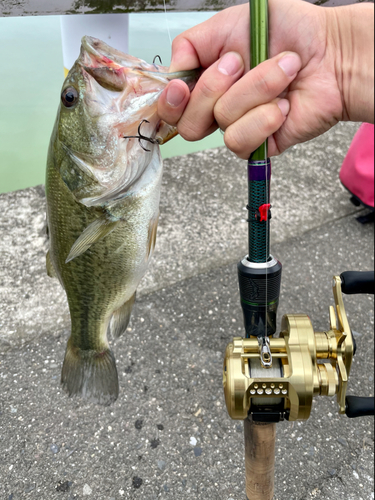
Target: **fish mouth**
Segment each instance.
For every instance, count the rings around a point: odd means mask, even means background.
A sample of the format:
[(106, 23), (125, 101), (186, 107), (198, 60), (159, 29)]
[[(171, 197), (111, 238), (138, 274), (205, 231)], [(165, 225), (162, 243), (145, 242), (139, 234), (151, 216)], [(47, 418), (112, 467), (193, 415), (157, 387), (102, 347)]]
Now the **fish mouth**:
[[(177, 79), (184, 81), (192, 92), (201, 74), (201, 69), (169, 73), (168, 68), (162, 65), (150, 64), (140, 59), (124, 53), (109, 46), (104, 42), (94, 37), (86, 36), (82, 38), (81, 54), (77, 62), (84, 76), (88, 81), (88, 88), (92, 88), (95, 95), (92, 99), (94, 112), (99, 114), (104, 112), (106, 108), (115, 105), (123, 117), (120, 121), (123, 125), (118, 125), (124, 139), (139, 139), (139, 144), (144, 151), (149, 151), (151, 143), (164, 144), (177, 135), (177, 129), (161, 121), (157, 115), (157, 102), (163, 91), (170, 81)], [(141, 123), (144, 134), (140, 133), (139, 128)], [(87, 92), (87, 99), (94, 94)], [(91, 77), (95, 82), (90, 82)]]
[(201, 69), (169, 73), (167, 67), (149, 63), (120, 51), (111, 47), (104, 42), (96, 38), (88, 36), (83, 36), (82, 41), (81, 52), (79, 60), (82, 67), (88, 73), (103, 87), (112, 91), (123, 91), (130, 77), (142, 76), (149, 79), (151, 88), (153, 81), (156, 87), (161, 85), (165, 86), (171, 81), (175, 79), (179, 79), (185, 82), (192, 91), (201, 75)]
[[(82, 40), (81, 53), (75, 64), (69, 73), (63, 88), (75, 85), (79, 88), (78, 106), (71, 108), (75, 116), (82, 116), (85, 141), (78, 142), (62, 132), (60, 138), (65, 152), (79, 171), (84, 173), (96, 187), (94, 192), (82, 190), (79, 195), (79, 201), (86, 206), (104, 206), (117, 202), (138, 186), (147, 181), (148, 175), (143, 176), (147, 170), (150, 176), (161, 162), (159, 146), (177, 135), (176, 128), (163, 122), (158, 115), (158, 100), (165, 88), (171, 80), (182, 79), (192, 90), (198, 80), (201, 71), (197, 70), (169, 73), (167, 67), (149, 64), (135, 57), (123, 53), (113, 48), (96, 38), (85, 36)], [(65, 113), (65, 107), (61, 107), (61, 111)]]

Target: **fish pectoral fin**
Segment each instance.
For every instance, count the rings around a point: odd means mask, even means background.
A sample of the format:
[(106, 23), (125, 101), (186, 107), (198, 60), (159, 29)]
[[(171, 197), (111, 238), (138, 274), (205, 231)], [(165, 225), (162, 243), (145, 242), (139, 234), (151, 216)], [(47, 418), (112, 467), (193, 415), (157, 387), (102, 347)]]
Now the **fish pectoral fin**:
[(52, 263), (50, 255), (50, 251), (48, 251), (46, 255), (46, 265), (47, 275), (52, 278), (58, 278), (56, 271)]
[(120, 220), (114, 220), (108, 219), (107, 214), (97, 219), (86, 228), (73, 245), (67, 258), (65, 263), (68, 263), (77, 257), (81, 255), (87, 251), (92, 245), (104, 238), (114, 230), (120, 222)]
[(157, 217), (151, 220), (149, 225), (148, 236), (147, 249), (146, 258), (149, 259), (153, 252), (155, 248), (156, 244), (157, 230), (159, 218), (159, 214), (158, 213)]
[(131, 314), (133, 306), (135, 301), (136, 293), (134, 293), (130, 300), (129, 300), (113, 313), (110, 323), (109, 328), (112, 338), (117, 339), (123, 334), (124, 334), (129, 324)]

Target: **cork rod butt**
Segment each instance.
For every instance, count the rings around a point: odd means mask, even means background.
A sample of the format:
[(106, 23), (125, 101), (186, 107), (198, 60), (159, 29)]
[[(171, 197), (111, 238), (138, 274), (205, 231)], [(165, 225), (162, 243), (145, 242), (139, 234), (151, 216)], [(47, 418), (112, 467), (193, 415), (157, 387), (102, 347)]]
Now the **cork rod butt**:
[(274, 495), (275, 450), (276, 434), (276, 424), (263, 423), (253, 422), (250, 418), (245, 420), (244, 424), (245, 440), (245, 456), (246, 478), (246, 491), (248, 500), (272, 500)]

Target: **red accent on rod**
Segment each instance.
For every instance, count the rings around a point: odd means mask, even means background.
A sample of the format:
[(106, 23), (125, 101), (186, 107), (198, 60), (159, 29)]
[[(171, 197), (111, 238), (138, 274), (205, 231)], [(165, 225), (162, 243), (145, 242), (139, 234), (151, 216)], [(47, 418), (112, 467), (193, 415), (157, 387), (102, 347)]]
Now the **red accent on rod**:
[(270, 212), (271, 204), (264, 204), (260, 206), (255, 217), (261, 222), (262, 221), (268, 221), (269, 214)]

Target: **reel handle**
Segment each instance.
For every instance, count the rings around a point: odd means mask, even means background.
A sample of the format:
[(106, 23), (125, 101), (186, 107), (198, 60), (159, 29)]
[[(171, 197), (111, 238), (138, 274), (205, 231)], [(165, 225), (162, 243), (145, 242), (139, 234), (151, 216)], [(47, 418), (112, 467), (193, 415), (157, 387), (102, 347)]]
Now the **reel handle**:
[(366, 397), (346, 396), (346, 415), (350, 418), (354, 418), (366, 416), (374, 416), (375, 412), (375, 398), (371, 397)]
[[(374, 271), (362, 272), (349, 271), (341, 274), (340, 276), (342, 283), (342, 292), (349, 295), (358, 294), (375, 294), (375, 275)], [(375, 398), (371, 397), (346, 396), (346, 408), (345, 412), (348, 418), (356, 418), (366, 416), (375, 416)], [(355, 354), (356, 348), (354, 337), (353, 339), (355, 347), (354, 352)]]
[(342, 292), (349, 295), (358, 294), (375, 294), (375, 275), (374, 271), (359, 272), (355, 271), (348, 271), (341, 274), (340, 276), (342, 283)]

